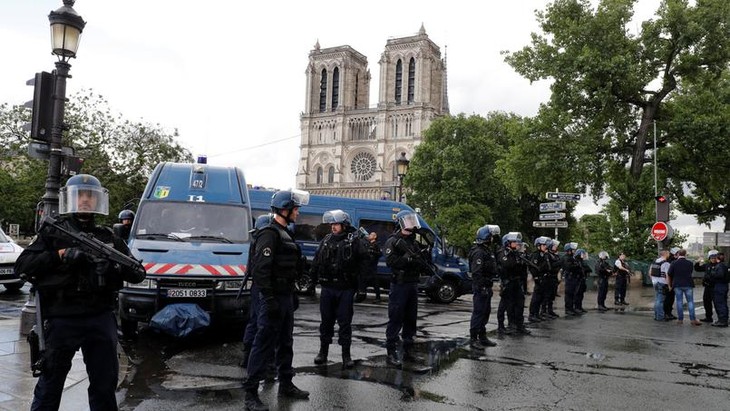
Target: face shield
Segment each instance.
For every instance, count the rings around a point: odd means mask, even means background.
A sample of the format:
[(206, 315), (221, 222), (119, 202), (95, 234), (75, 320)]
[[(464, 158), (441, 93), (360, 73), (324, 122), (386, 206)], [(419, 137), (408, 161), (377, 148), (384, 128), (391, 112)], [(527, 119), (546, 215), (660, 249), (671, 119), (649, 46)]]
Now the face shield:
[(293, 203), (297, 206), (303, 206), (309, 204), (310, 193), (307, 191), (295, 189), (290, 190), (291, 194), (291, 199)]
[(79, 185), (64, 186), (59, 191), (59, 214), (79, 213), (86, 214), (95, 214), (108, 215), (108, 190), (100, 186), (79, 184)]
[(322, 221), (325, 224), (334, 224), (341, 223), (339, 224), (349, 223), (349, 216), (343, 211), (338, 209), (336, 210), (331, 210), (324, 213)]
[(418, 217), (416, 213), (409, 213), (401, 216), (398, 221), (401, 229), (411, 231), (415, 231), (421, 228), (420, 223)]

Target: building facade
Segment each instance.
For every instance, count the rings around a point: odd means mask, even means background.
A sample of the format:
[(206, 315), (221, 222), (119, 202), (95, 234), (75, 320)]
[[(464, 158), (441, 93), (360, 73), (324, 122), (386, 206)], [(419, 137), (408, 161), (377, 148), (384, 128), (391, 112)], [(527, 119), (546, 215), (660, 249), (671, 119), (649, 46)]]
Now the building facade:
[(306, 74), (306, 94), (305, 109), (301, 116), (301, 134), (300, 157), (296, 179), (297, 187), (319, 194), (371, 199), (386, 198), (395, 199), (398, 183), (395, 162), (402, 152), (410, 159), (415, 148), (422, 141), (422, 133), (430, 124), (433, 119), (449, 112), (448, 104), (446, 64), (437, 45), (431, 41), (422, 25), (417, 35), (407, 37), (388, 39), (380, 60), (380, 75), (377, 104), (370, 107), (370, 73), (366, 56), (347, 45), (321, 49), (318, 42), (310, 53)]

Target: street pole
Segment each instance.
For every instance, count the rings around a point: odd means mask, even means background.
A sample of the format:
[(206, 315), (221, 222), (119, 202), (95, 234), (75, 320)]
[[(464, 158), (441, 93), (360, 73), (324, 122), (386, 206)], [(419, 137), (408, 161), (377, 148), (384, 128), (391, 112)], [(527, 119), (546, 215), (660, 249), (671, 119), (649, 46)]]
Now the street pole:
[(50, 141), (50, 155), (46, 182), (45, 185), (45, 193), (43, 197), (43, 216), (50, 216), (55, 218), (58, 214), (59, 195), (61, 172), (61, 167), (63, 159), (62, 144), (62, 139), (64, 127), (65, 108), (66, 98), (66, 79), (69, 78), (70, 64), (63, 61), (59, 61), (55, 62), (56, 70), (54, 71), (53, 122)]
[[(654, 162), (654, 179), (655, 199), (658, 195), (657, 158), (657, 135), (656, 120), (654, 120), (653, 123), (654, 134), (653, 139), (653, 148), (654, 154), (653, 152)], [(658, 222), (658, 204), (655, 200), (655, 213), (656, 219)], [(657, 240), (657, 248), (658, 256), (661, 252), (661, 243)]]
[(403, 177), (404, 176), (400, 175), (398, 177), (399, 182), (398, 187), (398, 201), (401, 202), (403, 201), (402, 192)]

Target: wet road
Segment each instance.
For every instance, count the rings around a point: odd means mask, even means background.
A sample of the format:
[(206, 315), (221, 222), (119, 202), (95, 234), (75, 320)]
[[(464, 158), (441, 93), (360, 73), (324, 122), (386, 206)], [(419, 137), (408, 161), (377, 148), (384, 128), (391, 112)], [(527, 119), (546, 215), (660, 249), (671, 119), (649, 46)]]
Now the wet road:
[[(635, 288), (632, 307), (622, 312), (592, 312), (581, 317), (562, 318), (532, 326), (533, 336), (497, 338), (499, 346), (479, 352), (471, 351), (466, 344), (470, 307), (469, 297), (463, 297), (447, 307), (423, 302), (419, 308), (418, 352), (424, 359), (423, 363), (400, 370), (385, 366), (384, 331), (387, 320), (387, 302), (357, 304), (355, 309), (353, 355), (360, 360), (354, 370), (341, 370), (339, 346), (331, 346), (328, 367), (315, 367), (312, 361), (318, 350), (319, 313), (317, 298), (303, 298), (301, 307), (296, 313), (294, 366), (297, 372), (295, 384), (312, 392), (310, 401), (277, 400), (275, 383), (264, 384), (260, 397), (274, 409), (416, 409), (423, 410), (462, 409), (721, 409), (730, 407), (730, 361), (728, 357), (728, 329), (654, 322), (648, 308), (653, 290)], [(145, 330), (136, 342), (123, 344), (133, 366), (121, 386), (119, 395), (121, 410), (171, 410), (242, 409), (243, 391), (240, 387), (244, 373), (238, 366), (241, 347), (234, 330), (218, 330), (184, 341), (176, 341)], [(494, 329), (494, 315), (489, 328)], [(596, 299), (589, 294), (586, 301)]]

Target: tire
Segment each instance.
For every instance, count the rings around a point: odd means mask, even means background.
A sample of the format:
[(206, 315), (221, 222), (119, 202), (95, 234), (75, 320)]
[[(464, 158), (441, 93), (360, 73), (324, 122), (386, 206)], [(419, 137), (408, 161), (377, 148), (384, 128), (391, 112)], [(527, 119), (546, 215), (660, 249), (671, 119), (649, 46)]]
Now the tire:
[(138, 322), (133, 320), (121, 319), (120, 321), (122, 336), (126, 339), (134, 339), (137, 334)]
[(18, 283), (11, 283), (3, 284), (8, 293), (15, 293), (19, 292), (22, 287), (24, 286), (25, 282), (22, 282)]
[(437, 286), (432, 293), (433, 300), (439, 303), (444, 304), (448, 304), (454, 301), (458, 297), (458, 293), (457, 286), (455, 282), (451, 280), (445, 280), (437, 285)]

